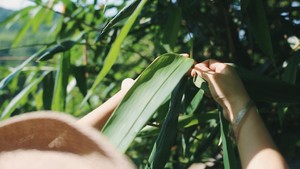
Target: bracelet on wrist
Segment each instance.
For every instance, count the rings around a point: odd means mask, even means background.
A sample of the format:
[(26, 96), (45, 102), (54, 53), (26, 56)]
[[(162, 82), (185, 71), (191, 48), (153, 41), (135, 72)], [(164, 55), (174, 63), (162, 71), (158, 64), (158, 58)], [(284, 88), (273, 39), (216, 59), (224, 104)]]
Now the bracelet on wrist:
[(234, 137), (236, 142), (238, 141), (239, 137), (239, 131), (241, 127), (243, 121), (245, 120), (248, 113), (252, 106), (253, 106), (256, 104), (252, 101), (254, 100), (249, 100), (245, 106), (238, 112), (236, 118), (233, 120), (231, 131)]

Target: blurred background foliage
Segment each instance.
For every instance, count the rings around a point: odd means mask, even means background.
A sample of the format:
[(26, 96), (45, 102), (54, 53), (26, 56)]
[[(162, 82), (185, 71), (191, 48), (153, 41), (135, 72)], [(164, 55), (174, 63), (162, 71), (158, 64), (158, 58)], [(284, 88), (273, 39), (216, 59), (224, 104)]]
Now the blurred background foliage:
[[(68, 113), (77, 117), (81, 117), (96, 107), (119, 90), (121, 82), (126, 77), (135, 78), (158, 56), (167, 52), (182, 53), (187, 53), (198, 62), (211, 58), (226, 62), (234, 63), (246, 85), (248, 91), (258, 106), (259, 111), (271, 133), (275, 141), (292, 168), (299, 162), (300, 148), (299, 131), (300, 123), (300, 91), (299, 82), (300, 43), (298, 37), (300, 37), (300, 2), (295, 0), (283, 0), (279, 1), (271, 0), (240, 0), (203, 1), (195, 0), (148, 0), (122, 43), (116, 59), (112, 61), (112, 66), (87, 99), (87, 103), (79, 107), (88, 93), (105, 64), (113, 43), (119, 35), (120, 31), (137, 6), (140, 1), (60, 0), (33, 0), (31, 5), (16, 11), (0, 10), (0, 110), (2, 119), (22, 113), (38, 110), (54, 110)], [(203, 95), (194, 85), (190, 78), (183, 91), (182, 110), (176, 130), (177, 135), (174, 140), (169, 140), (172, 146), (170, 156), (166, 158), (165, 168), (186, 168), (195, 162), (201, 163), (208, 168), (223, 168), (223, 151), (219, 145), (220, 135), (218, 115), (218, 108), (211, 98)], [(132, 144), (127, 153), (140, 168), (146, 165), (149, 156), (160, 127), (165, 117), (169, 103), (167, 100), (157, 111)]]

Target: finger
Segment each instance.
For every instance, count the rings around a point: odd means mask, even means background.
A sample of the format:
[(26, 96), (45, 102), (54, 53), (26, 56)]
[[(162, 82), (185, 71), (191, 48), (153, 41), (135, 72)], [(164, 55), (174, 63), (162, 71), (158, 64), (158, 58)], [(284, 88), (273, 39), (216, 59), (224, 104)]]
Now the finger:
[(217, 73), (221, 73), (228, 65), (224, 63), (216, 62), (214, 62), (210, 64), (209, 67), (210, 69)]
[(215, 67), (211, 67), (211, 64), (217, 63), (221, 63), (218, 61), (213, 59), (210, 59), (206, 60), (200, 63), (199, 64), (203, 66), (208, 68), (209, 69), (213, 70), (213, 71), (216, 69), (212, 69)]
[(210, 71), (209, 67), (206, 65), (207, 64), (202, 62), (197, 64), (194, 66), (195, 71), (196, 70), (201, 71), (203, 72), (206, 71)]
[(130, 78), (127, 78), (123, 80), (121, 85), (121, 89), (129, 89), (134, 83), (136, 81)]
[(190, 73), (191, 76), (193, 77), (197, 75), (197, 73), (195, 69), (192, 69)]
[(195, 69), (192, 70), (194, 76), (197, 74), (202, 78), (209, 82), (210, 83), (211, 76), (212, 76), (216, 73), (210, 70), (204, 71), (203, 71)]

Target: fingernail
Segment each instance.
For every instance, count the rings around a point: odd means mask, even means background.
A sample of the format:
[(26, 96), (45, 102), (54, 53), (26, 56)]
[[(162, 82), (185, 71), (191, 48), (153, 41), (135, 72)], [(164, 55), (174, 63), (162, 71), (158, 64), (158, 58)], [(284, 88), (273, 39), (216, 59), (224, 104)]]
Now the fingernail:
[(121, 86), (121, 88), (131, 87), (134, 83), (134, 80), (130, 78), (127, 78), (123, 80)]
[(179, 55), (187, 58), (189, 58), (189, 54), (185, 53)]
[(191, 75), (193, 78), (196, 74), (196, 72), (193, 68), (191, 71)]

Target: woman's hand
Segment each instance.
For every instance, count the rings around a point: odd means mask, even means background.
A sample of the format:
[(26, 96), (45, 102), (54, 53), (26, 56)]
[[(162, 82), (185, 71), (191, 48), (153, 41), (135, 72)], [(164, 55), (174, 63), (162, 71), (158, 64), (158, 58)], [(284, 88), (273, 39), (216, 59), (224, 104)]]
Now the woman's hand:
[(231, 122), (235, 119), (236, 115), (246, 104), (250, 99), (246, 91), (242, 82), (233, 67), (232, 67), (227, 64), (219, 62), (215, 60), (207, 60), (203, 62), (196, 64), (192, 70), (190, 75), (194, 76), (198, 74), (208, 82), (210, 91), (213, 98), (218, 103), (222, 106), (225, 118)]
[[(243, 169), (263, 169), (267, 168), (278, 169), (286, 169), (288, 167), (284, 159), (277, 149), (262, 120), (257, 112), (254, 106), (249, 109), (247, 118), (239, 126), (239, 138), (237, 141), (238, 148)], [(238, 112), (247, 104), (250, 99), (241, 80), (233, 68), (227, 64), (221, 63), (215, 60), (208, 60), (195, 65), (191, 72), (192, 76), (198, 74), (208, 82), (212, 97), (222, 106), (225, 118), (232, 123), (235, 119)]]

